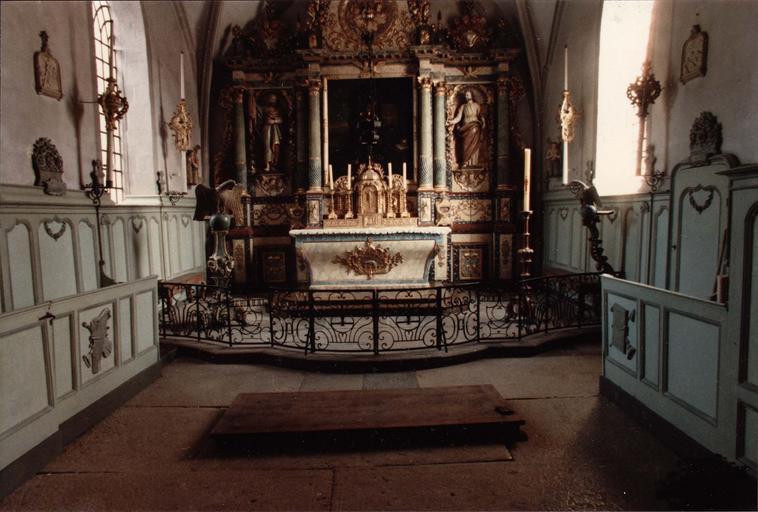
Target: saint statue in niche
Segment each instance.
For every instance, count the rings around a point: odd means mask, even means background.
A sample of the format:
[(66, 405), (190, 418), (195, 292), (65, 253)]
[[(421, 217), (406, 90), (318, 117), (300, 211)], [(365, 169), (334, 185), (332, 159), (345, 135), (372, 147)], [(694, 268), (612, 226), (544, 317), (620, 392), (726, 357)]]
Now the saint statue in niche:
[(482, 144), (484, 137), (485, 121), (481, 106), (476, 101), (471, 90), (466, 90), (464, 94), (465, 102), (458, 106), (454, 117), (448, 121), (448, 126), (458, 125), (456, 129), (457, 135), (457, 142), (460, 149), (459, 162), (459, 167), (480, 167), (479, 160)]
[(262, 125), (262, 133), (264, 168), (265, 171), (272, 171), (277, 170), (279, 162), (280, 150), (283, 140), (281, 126), (283, 123), (283, 118), (278, 103), (278, 99), (275, 93), (271, 93), (266, 96), (265, 103), (260, 109), (260, 114)]

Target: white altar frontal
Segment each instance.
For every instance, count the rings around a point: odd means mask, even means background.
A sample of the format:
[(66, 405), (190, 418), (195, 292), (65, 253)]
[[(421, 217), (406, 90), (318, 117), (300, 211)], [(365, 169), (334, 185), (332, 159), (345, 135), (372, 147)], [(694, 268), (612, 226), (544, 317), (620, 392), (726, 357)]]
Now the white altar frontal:
[(393, 227), (389, 228), (335, 228), (290, 230), (290, 234), (294, 239), (299, 263), (307, 268), (310, 278), (310, 288), (365, 288), (412, 287), (429, 286), (433, 268), (435, 281), (448, 280), (447, 270), (448, 234), (452, 231), (447, 227)]

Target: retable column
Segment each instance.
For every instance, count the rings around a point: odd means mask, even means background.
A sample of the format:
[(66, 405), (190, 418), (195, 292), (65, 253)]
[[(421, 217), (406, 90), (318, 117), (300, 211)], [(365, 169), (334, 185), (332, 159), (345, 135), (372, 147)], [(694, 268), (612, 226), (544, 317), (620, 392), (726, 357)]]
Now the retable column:
[(245, 119), (243, 102), (244, 94), (244, 89), (240, 87), (234, 89), (233, 93), (234, 97), (234, 155), (235, 177), (238, 185), (242, 185), (245, 191), (247, 191), (247, 170), (245, 140)]
[(429, 190), (433, 189), (432, 140), (432, 120), (431, 93), (432, 83), (430, 77), (419, 77), (420, 91), (420, 132), (419, 185), (419, 189), (423, 190), (425, 189)]
[(434, 128), (433, 147), (434, 151), (433, 155), (434, 185), (435, 191), (440, 192), (446, 191), (447, 187), (446, 142), (446, 123), (445, 100), (446, 85), (444, 81), (440, 80), (434, 82)]
[(311, 80), (308, 87), (309, 101), (309, 122), (308, 145), (308, 192), (321, 192), (322, 181), (321, 129), (320, 120), (321, 115), (320, 100), (321, 82), (318, 80)]
[(508, 163), (510, 135), (510, 123), (508, 103), (508, 81), (506, 77), (499, 77), (497, 80), (497, 135), (496, 144), (497, 156), (496, 165), (497, 189), (507, 188), (511, 185), (508, 174)]
[(306, 176), (307, 172), (306, 161), (307, 157), (306, 128), (306, 112), (303, 87), (298, 86), (296, 90), (296, 114), (297, 118), (296, 122), (297, 160), (294, 183), (297, 192), (300, 193), (304, 192), (307, 185), (308, 185)]
[(308, 82), (309, 107), (308, 126), (308, 175), (307, 206), (307, 226), (315, 228), (322, 226), (323, 210), (322, 179), (321, 125), (321, 111), (320, 104), (321, 80), (313, 79)]

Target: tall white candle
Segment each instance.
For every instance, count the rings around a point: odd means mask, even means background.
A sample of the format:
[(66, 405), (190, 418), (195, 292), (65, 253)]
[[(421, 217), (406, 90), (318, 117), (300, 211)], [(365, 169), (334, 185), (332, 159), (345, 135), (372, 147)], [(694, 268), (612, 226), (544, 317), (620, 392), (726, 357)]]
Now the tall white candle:
[(388, 180), (388, 185), (391, 189), (392, 185), (392, 162), (388, 163), (388, 177), (387, 182)]
[(407, 179), (407, 166), (406, 162), (403, 162), (402, 166), (403, 186), (406, 187)]
[(567, 45), (565, 45), (564, 50), (564, 90), (568, 90), (568, 49)]
[(109, 54), (109, 78), (111, 79), (115, 78), (114, 74), (115, 56), (115, 36), (113, 32), (113, 26), (111, 23), (111, 46)]
[(333, 174), (333, 169), (331, 164), (330, 163), (328, 167), (329, 177), (329, 184), (330, 188), (334, 189)]
[(562, 184), (567, 186), (568, 182), (568, 143), (567, 141), (563, 141), (563, 155), (562, 178)]
[(184, 72), (184, 65), (183, 61), (184, 53), (180, 51), (180, 98), (183, 99), (185, 98), (185, 93)]
[(523, 194), (524, 192), (523, 203), (523, 211), (530, 211), (530, 181), (531, 159), (531, 149), (525, 147), (524, 152), (524, 187)]
[(347, 167), (347, 185), (349, 191), (351, 188), (351, 164), (348, 164)]

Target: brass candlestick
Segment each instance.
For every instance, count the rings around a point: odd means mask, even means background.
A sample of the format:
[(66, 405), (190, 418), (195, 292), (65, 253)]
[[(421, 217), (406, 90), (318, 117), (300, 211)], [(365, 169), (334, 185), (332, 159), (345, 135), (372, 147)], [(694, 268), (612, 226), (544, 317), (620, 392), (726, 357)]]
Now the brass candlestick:
[(523, 221), (522, 246), (517, 252), (519, 255), (521, 267), (520, 277), (522, 280), (530, 277), (530, 266), (533, 259), (534, 251), (530, 246), (530, 228), (529, 226), (530, 218), (533, 212), (528, 210), (520, 212)]
[(334, 204), (334, 190), (333, 186), (331, 187), (330, 188), (330, 201), (329, 212), (327, 216), (328, 219), (337, 219), (338, 217), (335, 211)]

